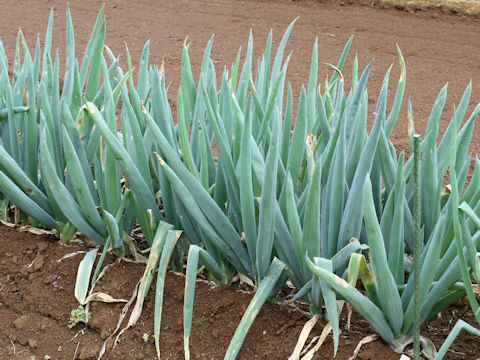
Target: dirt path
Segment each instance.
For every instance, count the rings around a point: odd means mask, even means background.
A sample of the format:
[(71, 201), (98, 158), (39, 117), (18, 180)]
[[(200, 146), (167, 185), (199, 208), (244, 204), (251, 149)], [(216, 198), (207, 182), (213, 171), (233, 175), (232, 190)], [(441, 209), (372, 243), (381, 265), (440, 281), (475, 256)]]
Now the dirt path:
[[(187, 35), (192, 43), (189, 54), (197, 77), (204, 45), (215, 32), (213, 58), (219, 69), (234, 62), (239, 46), (246, 44), (249, 29), (253, 28), (256, 56), (260, 56), (268, 31), (274, 29), (274, 40), (277, 44), (285, 28), (295, 17), (300, 16), (287, 47), (294, 52), (287, 75), (298, 95), (301, 83), (307, 80), (313, 42), (318, 36), (320, 61), (335, 63), (350, 35), (356, 35), (351, 55), (358, 53), (361, 68), (372, 58), (376, 59), (368, 89), (372, 98), (376, 97), (384, 74), (390, 64), (394, 64), (391, 83), (395, 85), (399, 75), (395, 45), (399, 44), (404, 54), (407, 66), (407, 96), (412, 96), (417, 130), (422, 133), (436, 95), (445, 83), (449, 82), (449, 94), (442, 124), (444, 128), (468, 81), (473, 80), (472, 104), (480, 101), (480, 50), (478, 43), (480, 32), (480, 20), (445, 14), (441, 11), (415, 11), (382, 10), (365, 5), (340, 6), (340, 1), (249, 1), (215, 0), (142, 1), (134, 6), (132, 1), (117, 0), (106, 3), (107, 43), (121, 58), (124, 65), (123, 42), (127, 43), (135, 59), (139, 58), (144, 42), (151, 38), (150, 52), (151, 64), (165, 62), (167, 81), (172, 81), (172, 102), (178, 86), (182, 43)], [(34, 354), (38, 360), (48, 354), (55, 359), (89, 358), (114, 327), (121, 305), (94, 305), (90, 326), (74, 338), (82, 328), (78, 326), (71, 330), (67, 328), (69, 313), (77, 304), (72, 292), (79, 256), (57, 264), (63, 255), (80, 249), (63, 247), (44, 238), (40, 239), (0, 226), (0, 359), (29, 359)], [(196, 300), (192, 341), (193, 359), (220, 359), (251, 296), (200, 284)], [(37, 32), (43, 37), (50, 8), (55, 7), (54, 45), (59, 47), (63, 59), (65, 20), (65, 1), (3, 0), (1, 4), (0, 34), (11, 62), (13, 58), (17, 29), (21, 27), (30, 45), (34, 43)], [(286, 359), (290, 353), (306, 317), (268, 304), (250, 332), (242, 351), (240, 359)], [(181, 317), (183, 278), (168, 275), (162, 334), (162, 352), (165, 359), (183, 359), (182, 328)], [(151, 339), (144, 343), (142, 335), (152, 333), (152, 296), (146, 302), (146, 310), (138, 327), (129, 332), (117, 348), (109, 352), (109, 359), (153, 359), (154, 351)], [(73, 17), (78, 56), (83, 51), (101, 2), (90, 0), (70, 1)], [(143, 270), (143, 266), (120, 263), (115, 271), (108, 273), (100, 287), (117, 297), (128, 297)], [(442, 319), (426, 330), (426, 335), (435, 338), (436, 344), (441, 343), (458, 316), (470, 316), (463, 302), (443, 313)], [(348, 358), (359, 339), (372, 332), (360, 318), (350, 332), (343, 327), (341, 360)], [(480, 352), (478, 338), (464, 336), (449, 355), (449, 359), (471, 359)], [(376, 342), (366, 347), (359, 359), (390, 359), (394, 356), (384, 344)], [(399, 150), (407, 148), (406, 118), (402, 116), (391, 139)], [(480, 153), (480, 131), (476, 130), (471, 149), (474, 154)], [(316, 359), (331, 359), (331, 341), (325, 349)], [(324, 67), (319, 74), (320, 79), (327, 77), (328, 70)], [(350, 70), (353, 57), (351, 56), (345, 67)], [(35, 258), (37, 266), (27, 267)], [(61, 277), (55, 286), (54, 275)]]
[[(440, 89), (448, 82), (448, 98), (440, 128), (444, 129), (451, 117), (454, 103), (458, 102), (469, 81), (473, 81), (472, 104), (480, 103), (480, 49), (477, 45), (480, 37), (480, 20), (458, 15), (445, 14), (441, 11), (406, 11), (373, 8), (367, 5), (339, 5), (348, 2), (339, 0), (303, 1), (272, 0), (268, 1), (198, 0), (159, 1), (155, 0), (132, 2), (128, 0), (116, 0), (107, 2), (105, 13), (107, 17), (107, 43), (125, 62), (124, 43), (127, 43), (134, 59), (138, 59), (144, 43), (151, 38), (150, 52), (151, 63), (159, 64), (165, 60), (166, 80), (172, 82), (171, 101), (175, 101), (179, 82), (180, 60), (182, 45), (186, 36), (192, 42), (190, 53), (194, 74), (198, 75), (204, 47), (211, 35), (215, 34), (213, 58), (219, 70), (233, 63), (240, 45), (245, 48), (249, 29), (254, 29), (255, 55), (260, 56), (269, 30), (274, 28), (274, 42), (278, 42), (288, 24), (296, 17), (300, 16), (290, 39), (288, 49), (294, 51), (287, 77), (293, 84), (294, 94), (298, 94), (301, 84), (307, 82), (312, 48), (318, 36), (320, 61), (332, 63), (336, 62), (349, 36), (353, 34), (355, 38), (345, 73), (348, 82), (353, 56), (357, 51), (359, 58), (359, 66), (363, 68), (374, 57), (375, 62), (368, 88), (372, 99), (376, 99), (385, 71), (393, 63), (391, 84), (395, 86), (398, 78), (398, 67), (395, 44), (399, 44), (404, 54), (407, 67), (407, 80), (406, 97), (411, 95), (417, 131), (423, 134), (432, 105)], [(29, 0), (18, 1), (4, 0), (2, 4), (3, 20), (0, 24), (0, 32), (9, 57), (13, 59), (17, 29), (21, 27), (27, 39), (32, 46), (38, 32), (43, 37), (50, 8), (55, 8), (54, 44), (63, 50), (65, 25), (65, 2), (54, 0), (49, 1)], [(70, 2), (75, 29), (78, 53), (83, 52), (101, 1), (83, 0)], [(392, 136), (392, 141), (398, 149), (406, 149), (407, 123), (404, 110)], [(480, 153), (480, 130), (475, 130), (471, 149), (474, 154)], [(320, 70), (319, 79), (323, 79), (330, 73), (326, 67)], [(371, 4), (369, 0), (355, 2)], [(391, 90), (390, 104), (394, 95)]]

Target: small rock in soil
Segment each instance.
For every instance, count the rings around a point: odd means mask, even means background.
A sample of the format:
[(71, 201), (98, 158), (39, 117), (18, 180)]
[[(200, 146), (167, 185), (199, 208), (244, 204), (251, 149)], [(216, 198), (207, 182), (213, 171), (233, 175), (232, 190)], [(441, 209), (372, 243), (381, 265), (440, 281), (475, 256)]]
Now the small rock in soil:
[(100, 348), (99, 344), (88, 344), (90, 345), (85, 345), (81, 348), (78, 359), (82, 360), (92, 358), (96, 358), (100, 349)]
[(23, 329), (30, 326), (31, 322), (31, 320), (29, 316), (27, 315), (23, 315), (13, 321), (14, 325), (17, 329)]
[(34, 264), (33, 267), (34, 271), (40, 270), (43, 267), (44, 263), (44, 256), (45, 255), (41, 254), (37, 256), (36, 256), (34, 260)]
[(39, 242), (37, 245), (39, 251), (43, 251), (47, 249), (49, 245), (49, 243), (47, 242), (41, 241), (43, 242)]
[(38, 344), (36, 340), (34, 339), (29, 339), (28, 342), (29, 347), (34, 348), (36, 348)]
[(104, 328), (101, 331), (101, 332), (100, 336), (102, 340), (103, 340), (107, 339), (110, 334), (110, 331), (108, 329)]

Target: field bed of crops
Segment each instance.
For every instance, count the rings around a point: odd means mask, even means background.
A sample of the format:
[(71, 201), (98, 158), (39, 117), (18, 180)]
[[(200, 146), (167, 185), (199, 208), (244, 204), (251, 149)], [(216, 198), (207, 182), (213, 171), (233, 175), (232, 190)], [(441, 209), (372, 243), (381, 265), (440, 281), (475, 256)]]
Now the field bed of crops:
[[(454, 104), (447, 105), (452, 86), (430, 89), (432, 103), (418, 105), (408, 89), (410, 44), (397, 35), (399, 25), (414, 21), (425, 26), (429, 11), (416, 16), (361, 7), (341, 7), (332, 1), (323, 6), (309, 3), (296, 7), (284, 1), (271, 9), (348, 11), (395, 23), (392, 66), (374, 71), (374, 61), (352, 51), (353, 36), (347, 37), (333, 60), (323, 61), (324, 38), (312, 39), (309, 60), (296, 68), (289, 47), (302, 20), (292, 19), (263, 38), (260, 47), (251, 32), (230, 63), (218, 63), (213, 36), (206, 40), (199, 60), (192, 60), (198, 48), (189, 36), (182, 41), (177, 60), (152, 62), (150, 39), (136, 50), (110, 48), (105, 14), (126, 4), (103, 5), (82, 42), (70, 7), (66, 7), (64, 52), (55, 51), (58, 13), (52, 8), (43, 40), (34, 42), (20, 30), (16, 36), (13, 59), (7, 49), (10, 39), (0, 43), (0, 215), (4, 223), (60, 239), (61, 243), (86, 243), (90, 248), (59, 247), (46, 240), (14, 240), (3, 244), (2, 271), (6, 279), (1, 289), (4, 316), (10, 318), (2, 354), (50, 358), (52, 344), (62, 356), (84, 358), (108, 356), (150, 356), (173, 358), (278, 358), (349, 357), (355, 346), (375, 340), (376, 352), (387, 358), (421, 348), (424, 358), (468, 357), (477, 351), (478, 337), (455, 338), (463, 331), (479, 336), (478, 280), (480, 276), (480, 163), (475, 154), (478, 142), (474, 128), (480, 105), (475, 102), (477, 84), (457, 82)], [(433, 19), (438, 27), (458, 22), (455, 32), (476, 29), (475, 20), (437, 14)], [(455, 305), (462, 310), (447, 317), (447, 339), (435, 334)], [(212, 346), (199, 343), (198, 333), (210, 328)], [(201, 282), (210, 284), (220, 303), (209, 301)], [(171, 84), (166, 75), (169, 68), (176, 68), (178, 79)], [(475, 64), (471, 52), (456, 64)], [(211, 15), (220, 2), (198, 11)], [(63, 301), (49, 301), (56, 292), (67, 296)], [(49, 340), (48, 333), (62, 334), (63, 340)], [(164, 9), (176, 15), (184, 4)], [(436, 43), (427, 36), (418, 49)], [(442, 42), (457, 35), (452, 31), (441, 35)], [(262, 346), (258, 338), (271, 339), (271, 347)], [(6, 236), (18, 237), (20, 233), (4, 228)], [(48, 330), (64, 323), (72, 330)], [(226, 286), (252, 295), (235, 295)], [(432, 70), (429, 57), (419, 57)], [(66, 342), (64, 337), (76, 329), (77, 333)], [(147, 348), (142, 353), (129, 341)], [(326, 37), (337, 37), (327, 29)], [(71, 315), (66, 320), (58, 311)]]

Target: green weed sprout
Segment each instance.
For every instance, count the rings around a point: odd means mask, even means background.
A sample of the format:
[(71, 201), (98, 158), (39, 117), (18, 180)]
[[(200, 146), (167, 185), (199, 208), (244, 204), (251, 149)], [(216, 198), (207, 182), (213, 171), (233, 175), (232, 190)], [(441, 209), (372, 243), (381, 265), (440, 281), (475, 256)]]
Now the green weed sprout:
[(77, 308), (71, 311), (70, 318), (68, 326), (69, 328), (73, 328), (75, 326), (79, 323), (86, 323), (91, 317), (91, 313), (85, 311), (84, 307), (80, 304)]

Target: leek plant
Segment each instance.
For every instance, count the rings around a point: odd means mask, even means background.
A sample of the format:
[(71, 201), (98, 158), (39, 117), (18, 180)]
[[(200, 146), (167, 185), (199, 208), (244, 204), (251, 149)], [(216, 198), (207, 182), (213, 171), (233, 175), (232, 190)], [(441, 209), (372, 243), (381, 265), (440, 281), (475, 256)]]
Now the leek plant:
[[(285, 273), (277, 276), (274, 291), (263, 298), (275, 297), (287, 277), (299, 290), (296, 298), (306, 298), (314, 314), (326, 309), (326, 314), (332, 325), (336, 349), (339, 331), (334, 289), (370, 322), (386, 342), (399, 350), (410, 340), (413, 328), (413, 275), (406, 282), (405, 273), (411, 273), (409, 256), (413, 251), (413, 157), (406, 161), (403, 153), (397, 154), (389, 138), (397, 120), (404, 93), (406, 72), (403, 57), (398, 48), (401, 73), (393, 106), (388, 115), (386, 107), (390, 68), (386, 73), (377, 103), (372, 131), (367, 134), (368, 98), (366, 86), (372, 63), (358, 76), (358, 60), (354, 61), (352, 90), (345, 91), (342, 69), (351, 41), (347, 45), (337, 66), (329, 65), (335, 71), (322, 93), (317, 81), (318, 63), (317, 42), (314, 46), (308, 89), (302, 88), (298, 102), (297, 117), (293, 123), (293, 97), (290, 85), (284, 86), (289, 57), (284, 58), (285, 45), (294, 23), (286, 31), (274, 57), (271, 48), (272, 34), (268, 37), (265, 53), (258, 63), (255, 81), (252, 77), (252, 38), (250, 34), (245, 60), (240, 72), (240, 53), (230, 71), (224, 70), (221, 81), (217, 81), (213, 62), (209, 59), (213, 38), (207, 44), (197, 87), (194, 82), (188, 55), (188, 43), (184, 47), (182, 61), (182, 83), (177, 95), (177, 125), (167, 109), (160, 118), (153, 106), (142, 109), (154, 137), (160, 173), (165, 177), (160, 187), (171, 194), (188, 238), (200, 240), (191, 246), (188, 264), (184, 316), (185, 351), (187, 359), (196, 272), (199, 265), (204, 265), (208, 275), (224, 283), (236, 270), (250, 277), (262, 290), (265, 276), (275, 256), (286, 265)], [(454, 176), (464, 189), (462, 199), (474, 208), (478, 203), (479, 166), (468, 187), (465, 182), (471, 164), (468, 149), (479, 106), (461, 128), (471, 92), (469, 84), (447, 130), (437, 147), (438, 122), (446, 99), (446, 86), (439, 94), (428, 122), (426, 139), (422, 142), (421, 220), (422, 264), (422, 322), (429, 320), (449, 304), (465, 294), (465, 286), (457, 283), (461, 278), (455, 246), (450, 195), (444, 192), (443, 179), (448, 169), (450, 154), (457, 159)], [(361, 251), (367, 249), (370, 266), (360, 274), (368, 293), (368, 299), (344, 280), (355, 276), (354, 269), (368, 263)], [(471, 228), (471, 249), (478, 249), (478, 234)], [(226, 358), (234, 358), (238, 351), (238, 344), (231, 343)], [(413, 141), (414, 127), (411, 105), (409, 101), (410, 140)], [(452, 153), (453, 137), (458, 144)], [(211, 151), (214, 142), (219, 156)]]
[[(51, 53), (53, 10), (50, 15), (43, 54), (38, 39), (34, 56), (30, 53), (24, 35), (19, 31), (12, 79), (8, 77), (8, 61), (0, 41), (0, 191), (2, 195), (2, 218), (7, 219), (10, 200), (15, 206), (15, 213), (20, 215), (21, 221), (56, 229), (64, 241), (70, 241), (78, 230), (87, 239), (104, 248), (92, 278), (90, 274), (98, 251), (93, 249), (84, 259), (84, 266), (79, 267), (75, 295), (82, 305), (93, 299), (108, 299), (104, 297), (87, 297), (89, 285), (94, 286), (107, 251), (112, 249), (122, 257), (128, 252), (138, 259), (142, 258), (130, 235), (134, 226), (139, 224), (148, 243), (154, 249), (155, 231), (162, 218), (156, 197), (146, 153), (142, 143), (118, 136), (116, 114), (122, 96), (126, 96), (126, 83), (132, 72), (123, 73), (118, 60), (104, 44), (106, 25), (102, 7), (97, 18), (81, 64), (76, 60), (74, 34), (70, 11), (67, 6), (66, 47), (67, 56), (62, 90), (59, 73), (60, 63), (58, 50), (52, 62)], [(126, 130), (141, 131), (137, 118), (132, 125), (129, 110), (124, 108), (120, 116)], [(151, 258), (159, 256), (154, 250)], [(106, 49), (109, 65), (104, 55)]]
[[(57, 52), (52, 62), (51, 49), (53, 11), (50, 16), (43, 55), (38, 41), (33, 59), (21, 31), (19, 32), (12, 80), (8, 79), (8, 61), (0, 44), (0, 83), (3, 120), (1, 124), (0, 163), (0, 190), (4, 196), (3, 205), (7, 206), (9, 198), (21, 211), (25, 221), (57, 229), (63, 239), (69, 241), (77, 230), (100, 246), (107, 243), (121, 254), (124, 254), (124, 242), (130, 242), (126, 238), (138, 218), (147, 239), (151, 243), (156, 222), (161, 218), (149, 173), (140, 173), (124, 155), (115, 152), (116, 148), (111, 148), (101, 141), (99, 126), (104, 125), (114, 134), (117, 142), (116, 111), (128, 74), (123, 74), (117, 59), (113, 58), (109, 67), (103, 55), (106, 26), (102, 9), (98, 15), (80, 67), (75, 57), (75, 45), (71, 14), (67, 7), (67, 57), (62, 89), (60, 89), (59, 71), (60, 61)], [(130, 190), (122, 183), (121, 170), (133, 186)], [(101, 125), (94, 125), (98, 118), (102, 120)], [(25, 59), (20, 62), (22, 51)]]
[[(184, 47), (182, 61), (182, 81), (177, 96), (177, 125), (168, 109), (159, 114), (153, 103), (146, 102), (143, 112), (154, 138), (159, 166), (158, 171), (162, 193), (173, 199), (172, 210), (180, 214), (181, 225), (192, 244), (189, 253), (184, 314), (185, 336), (185, 351), (187, 359), (196, 272), (200, 262), (207, 269), (208, 275), (225, 283), (237, 270), (252, 279), (261, 290), (275, 282), (274, 291), (253, 302), (259, 308), (268, 297), (275, 297), (288, 277), (309, 302), (313, 313), (321, 312), (324, 303), (333, 329), (336, 349), (339, 333), (338, 319), (334, 292), (305, 265), (304, 258), (306, 253), (316, 258), (324, 254), (327, 261), (319, 260), (319, 265), (342, 276), (346, 270), (350, 255), (361, 250), (363, 206), (357, 206), (362, 199), (362, 188), (368, 173), (372, 171), (379, 175), (377, 181), (381, 185), (382, 170), (392, 177), (389, 190), (394, 187), (396, 167), (387, 137), (391, 133), (398, 115), (405, 85), (405, 66), (399, 49), (399, 58), (402, 70), (393, 110), (386, 117), (386, 105), (389, 71), (386, 76), (378, 103), (372, 132), (369, 137), (366, 130), (368, 110), (367, 82), (372, 65), (368, 65), (358, 79), (358, 62), (354, 66), (353, 89), (346, 95), (342, 70), (352, 39), (347, 44), (337, 65), (329, 65), (335, 71), (322, 94), (317, 80), (318, 64), (318, 44), (314, 45), (308, 89), (302, 88), (293, 132), (293, 94), (289, 84), (285, 105), (283, 100), (289, 55), (284, 60), (284, 50), (294, 22), (287, 29), (274, 57), (272, 53), (272, 33), (268, 37), (265, 53), (259, 61), (255, 82), (252, 78), (252, 59), (253, 39), (250, 33), (245, 61), (240, 72), (240, 53), (230, 71), (224, 70), (218, 90), (215, 68), (209, 57), (213, 38), (207, 44), (197, 87), (194, 82), (188, 55), (188, 43)], [(274, 256), (287, 266), (274, 277), (266, 277)], [(227, 353), (227, 358), (235, 358), (239, 348), (235, 338)], [(397, 184), (397, 202), (409, 209)], [(155, 83), (164, 84), (155, 71), (151, 82), (153, 96)], [(212, 151), (214, 141), (218, 152), (217, 158)], [(412, 215), (408, 219), (413, 230)], [(159, 93), (166, 92), (163, 84)]]
[[(98, 249), (91, 250), (79, 266), (75, 291), (76, 298), (83, 306), (92, 300), (107, 301), (119, 301), (104, 294), (92, 294), (87, 296), (89, 287), (93, 290), (107, 251), (112, 249), (121, 257), (128, 252), (137, 259), (143, 259), (130, 235), (134, 226), (138, 224), (151, 248), (146, 271), (137, 300), (135, 315), (130, 319), (129, 326), (134, 324), (139, 316), (155, 272), (158, 268), (155, 329), (157, 350), (163, 281), (171, 256), (181, 232), (171, 230), (173, 225), (163, 222), (164, 216), (159, 208), (158, 187), (153, 186), (149, 159), (152, 153), (148, 135), (139, 103), (145, 100), (147, 88), (139, 81), (138, 91), (133, 86), (131, 62), (125, 74), (119, 65), (119, 61), (105, 44), (106, 21), (101, 7), (80, 67), (75, 55), (75, 43), (71, 14), (67, 6), (66, 48), (67, 56), (62, 90), (59, 73), (60, 63), (58, 52), (52, 62), (51, 53), (53, 10), (50, 14), (43, 54), (38, 40), (33, 60), (23, 35), (19, 32), (12, 80), (8, 79), (8, 61), (0, 41), (0, 191), (2, 195), (2, 218), (7, 219), (10, 200), (19, 210), (21, 221), (56, 229), (63, 240), (68, 242), (79, 230), (86, 239), (104, 248), (92, 276)], [(139, 78), (145, 77), (148, 52), (147, 46), (140, 63)], [(117, 131), (117, 112), (119, 108), (123, 134)], [(130, 95), (135, 106), (120, 106), (120, 100), (130, 105)], [(20, 56), (23, 51), (24, 57), (23, 64)]]
[[(427, 135), (420, 147), (422, 151), (422, 171), (421, 198), (426, 204), (422, 206), (421, 223), (422, 227), (421, 237), (423, 245), (419, 275), (421, 286), (418, 300), (421, 305), (421, 324), (429, 321), (447, 306), (466, 294), (470, 294), (469, 298), (474, 299), (468, 271), (469, 266), (474, 274), (478, 265), (477, 254), (480, 234), (474, 220), (476, 212), (470, 211), (471, 217), (463, 216), (459, 219), (459, 194), (464, 193), (461, 197), (462, 208), (478, 207), (479, 160), (475, 164), (474, 175), (467, 186), (466, 179), (470, 166), (470, 157), (466, 155), (471, 138), (473, 123), (479, 111), (478, 106), (460, 130), (471, 89), (469, 85), (439, 146), (436, 146), (438, 123), (446, 94), (446, 87), (442, 90), (434, 106), (427, 128)], [(407, 219), (404, 213), (412, 208), (404, 203), (412, 203), (413, 182), (411, 159), (403, 166), (403, 156), (399, 156), (394, 185), (387, 197), (387, 189), (381, 189), (368, 177), (363, 189), (365, 240), (369, 247), (368, 256), (371, 266), (360, 274), (367, 293), (366, 297), (341, 278), (321, 268), (306, 257), (307, 264), (314, 274), (329, 284), (366, 319), (385, 341), (400, 352), (412, 339), (414, 316), (414, 277), (410, 270), (410, 259), (405, 257), (404, 252), (409, 253), (413, 239), (408, 240), (405, 226), (398, 227), (400, 235), (391, 234), (396, 222), (404, 223)], [(449, 192), (442, 192), (443, 180), (447, 168), (449, 168), (450, 185), (446, 188)], [(358, 268), (357, 262), (366, 260), (361, 255), (351, 257), (351, 269)], [(375, 191), (383, 191), (385, 197), (379, 204), (375, 200)], [(478, 304), (472, 301), (472, 309), (478, 315)], [(432, 227), (428, 231), (426, 224), (433, 217)], [(409, 273), (408, 281), (404, 277), (404, 272)], [(464, 251), (470, 259), (469, 263), (465, 259)], [(431, 197), (423, 197), (426, 190)], [(432, 184), (436, 186), (437, 191), (432, 191)], [(411, 140), (414, 131), (411, 127)], [(431, 355), (436, 353), (432, 348)], [(395, 155), (392, 151), (392, 161)], [(458, 184), (462, 186), (460, 192)]]

